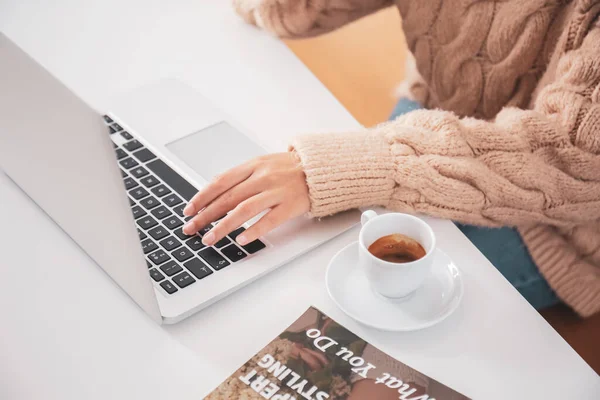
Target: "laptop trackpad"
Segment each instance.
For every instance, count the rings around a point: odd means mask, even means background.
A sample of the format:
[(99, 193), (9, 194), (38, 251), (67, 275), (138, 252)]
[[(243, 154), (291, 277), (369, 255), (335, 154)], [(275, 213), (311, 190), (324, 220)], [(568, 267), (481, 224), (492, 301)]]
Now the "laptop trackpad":
[(262, 148), (251, 139), (226, 122), (220, 122), (165, 145), (167, 149), (183, 161), (199, 175), (208, 181), (217, 175), (241, 163), (266, 153)]

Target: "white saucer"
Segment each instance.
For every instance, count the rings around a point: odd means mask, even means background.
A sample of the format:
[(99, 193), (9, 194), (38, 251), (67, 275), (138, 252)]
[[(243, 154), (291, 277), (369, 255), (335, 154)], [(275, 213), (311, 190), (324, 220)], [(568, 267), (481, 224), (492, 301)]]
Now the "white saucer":
[(419, 289), (405, 299), (397, 300), (390, 300), (373, 291), (364, 273), (357, 263), (358, 257), (358, 242), (354, 242), (341, 250), (335, 255), (329, 264), (326, 275), (326, 284), (328, 292), (333, 301), (348, 315), (362, 324), (382, 330), (391, 331), (411, 331), (425, 328), (440, 322), (450, 315), (458, 306), (463, 295), (463, 284), (460, 272), (449, 257), (437, 248), (432, 272)]

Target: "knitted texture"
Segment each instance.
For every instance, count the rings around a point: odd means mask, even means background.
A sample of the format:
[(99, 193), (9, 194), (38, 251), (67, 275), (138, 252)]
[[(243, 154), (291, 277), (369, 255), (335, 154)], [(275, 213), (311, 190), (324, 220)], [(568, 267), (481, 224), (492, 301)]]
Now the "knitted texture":
[[(381, 205), (399, 211), (424, 214), (482, 226), (516, 226), (539, 269), (559, 296), (584, 317), (600, 311), (600, 23), (600, 0), (561, 1), (525, 0), (486, 1), (398, 0), (397, 5), (401, 13), (408, 46), (413, 54), (419, 75), (405, 85), (429, 110), (414, 111), (388, 123), (356, 133), (307, 135), (296, 138), (291, 146), (301, 158), (309, 187), (312, 216), (323, 216), (359, 206)], [(307, 36), (329, 30), (393, 3), (379, 0), (265, 0), (259, 1), (235, 0), (237, 8), (248, 20), (278, 35)]]

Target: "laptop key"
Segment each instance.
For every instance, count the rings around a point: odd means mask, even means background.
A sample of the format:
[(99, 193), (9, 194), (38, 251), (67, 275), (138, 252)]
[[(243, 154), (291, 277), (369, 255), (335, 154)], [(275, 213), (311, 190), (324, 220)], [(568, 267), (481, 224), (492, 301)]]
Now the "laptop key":
[(129, 196), (128, 198), (130, 207), (132, 207), (136, 204), (135, 203)]
[(157, 282), (159, 282), (165, 279), (165, 278), (159, 271), (155, 269), (151, 269), (150, 272), (151, 277)]
[(147, 214), (145, 210), (138, 206), (136, 206), (131, 209), (135, 220), (146, 215)]
[(153, 176), (149, 175), (142, 178), (140, 181), (144, 186), (149, 188), (159, 184), (159, 181)]
[(175, 206), (181, 203), (182, 203), (182, 201), (179, 197), (174, 194), (170, 194), (162, 199), (164, 203), (171, 207)]
[(201, 238), (199, 236), (195, 236), (190, 239), (186, 241), (186, 245), (192, 249), (194, 251), (198, 251), (206, 247), (202, 242)]
[(138, 187), (134, 189), (133, 189), (128, 192), (130, 196), (134, 198), (135, 200), (139, 200), (149, 195), (148, 191), (147, 191), (142, 187)]
[(198, 253), (201, 258), (205, 260), (208, 264), (216, 270), (220, 270), (231, 264), (223, 257), (212, 247), (209, 247), (203, 250)]
[(252, 254), (257, 252), (260, 250), (265, 248), (266, 246), (264, 243), (257, 239), (252, 242), (251, 242), (246, 245), (242, 246), (248, 253)]
[(157, 221), (153, 219), (153, 218), (149, 216), (146, 216), (141, 218), (136, 221), (137, 223), (141, 228), (146, 230), (153, 227), (157, 225)]
[(171, 190), (164, 185), (162, 184), (158, 186), (157, 186), (150, 190), (158, 197), (161, 197), (166, 196), (166, 195), (171, 193)]
[(183, 245), (173, 236), (169, 236), (158, 243), (165, 249), (165, 250), (170, 251), (179, 247)]
[(132, 140), (128, 142), (124, 144), (123, 143), (123, 147), (129, 151), (132, 152), (143, 147), (143, 145), (137, 140)]
[(109, 126), (109, 130), (110, 134), (113, 134), (117, 132), (117, 131), (113, 126)]
[(153, 266), (147, 259), (146, 262), (147, 266), (149, 269), (153, 267)]
[(135, 180), (130, 177), (128, 177), (124, 179), (124, 183), (126, 190), (129, 190), (137, 186), (138, 186), (138, 184)]
[(212, 224), (210, 224), (198, 230), (198, 235), (199, 233), (202, 237), (203, 236), (207, 233), (213, 228)]
[(153, 196), (149, 196), (145, 198), (141, 200), (140, 199), (140, 204), (145, 208), (149, 210), (154, 208), (160, 205), (159, 201)]
[(164, 225), (168, 228), (172, 230), (179, 227), (183, 225), (183, 223), (180, 219), (175, 216), (171, 216), (164, 220), (163, 221)]
[(169, 255), (161, 249), (155, 252), (148, 255), (148, 257), (155, 265), (159, 265), (163, 263), (164, 263), (170, 259)]
[(130, 170), (131, 175), (139, 179), (140, 178), (149, 174), (147, 170), (144, 168), (140, 166)]
[(246, 257), (246, 253), (240, 249), (234, 244), (231, 244), (221, 249), (221, 251), (227, 258), (233, 262), (236, 262)]
[(193, 236), (195, 235), (188, 235), (184, 233), (183, 234), (182, 228), (178, 228), (173, 232), (179, 239), (184, 240), (188, 239)]
[(188, 249), (184, 247), (182, 247), (170, 253), (179, 261), (182, 262), (192, 257), (193, 257), (193, 253)]
[(151, 211), (152, 215), (161, 220), (173, 214), (171, 212), (167, 207), (161, 205), (160, 207), (156, 208)]
[(133, 153), (133, 156), (137, 158), (138, 160), (142, 162), (146, 162), (152, 159), (156, 158), (156, 156), (149, 150), (145, 148), (142, 149)]
[(126, 131), (122, 131), (120, 134), (124, 139), (129, 140), (133, 139), (133, 136), (129, 133)]
[(160, 266), (160, 268), (164, 274), (165, 274), (170, 277), (182, 271), (184, 269), (174, 261), (172, 260), (165, 264)]
[(149, 230), (148, 229), (148, 234), (154, 238), (155, 240), (159, 240), (169, 235), (169, 233), (165, 228), (161, 226), (158, 226), (154, 228)]
[(138, 235), (140, 240), (146, 239), (147, 237), (147, 236), (144, 232), (139, 229), (137, 229)]
[(184, 263), (184, 265), (197, 279), (201, 279), (213, 273), (213, 271), (200, 260), (198, 258), (194, 258)]
[(119, 148), (115, 150), (116, 155), (118, 160), (119, 160), (127, 156), (127, 153), (123, 150)]
[(188, 201), (199, 191), (170, 167), (161, 160), (157, 159), (146, 164), (148, 168), (152, 171), (176, 192)]
[(160, 285), (167, 294), (172, 294), (178, 291), (178, 289), (169, 281), (167, 280), (161, 283), (160, 284)]
[(141, 243), (144, 254), (147, 254), (157, 249), (158, 247), (152, 240), (148, 239), (146, 240), (145, 240)]
[(184, 288), (195, 282), (194, 278), (192, 278), (191, 274), (190, 276), (188, 272), (185, 271), (172, 278), (173, 282), (181, 288)]
[(114, 123), (110, 126), (114, 128), (116, 132), (123, 130), (123, 129), (119, 124), (115, 123)]
[(123, 169), (120, 169), (122, 178), (126, 178), (128, 175)]
[(173, 210), (178, 216), (183, 218), (184, 217), (183, 212), (183, 210), (185, 206), (184, 203), (173, 208)]
[(138, 165), (138, 162), (133, 159), (134, 158), (129, 157), (120, 161), (120, 165), (124, 168), (128, 170)]
[(230, 232), (228, 236), (233, 240), (235, 241), (237, 237), (240, 234), (245, 231), (245, 229), (244, 227), (240, 227), (235, 230), (231, 232)]
[(214, 244), (215, 247), (220, 248), (224, 247), (225, 246), (230, 243), (231, 243), (231, 240), (225, 236), (220, 240)]
[(109, 123), (113, 123), (113, 121), (109, 116), (105, 115), (104, 114), (103, 118), (105, 122), (111, 124)]

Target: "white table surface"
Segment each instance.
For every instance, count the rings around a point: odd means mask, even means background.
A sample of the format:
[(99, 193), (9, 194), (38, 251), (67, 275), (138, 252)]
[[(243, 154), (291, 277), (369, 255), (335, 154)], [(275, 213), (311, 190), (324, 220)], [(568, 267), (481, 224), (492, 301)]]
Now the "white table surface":
[[(314, 305), (378, 347), (406, 363), (469, 396), (479, 399), (536, 398), (600, 399), (600, 378), (544, 321), (450, 222), (432, 220), (440, 247), (453, 258), (464, 274), (465, 296), (457, 312), (443, 323), (420, 332), (392, 334), (364, 327), (344, 315), (327, 296), (324, 285), (325, 266), (336, 251), (356, 238), (356, 228), (179, 324), (157, 327), (4, 173), (0, 176), (0, 399), (200, 399), (300, 315), (309, 305)], [(162, 77), (178, 77), (194, 87), (262, 138), (282, 149), (295, 133), (358, 129), (358, 124), (281, 42), (240, 22), (226, 0), (115, 0), (87, 1), (0, 0), (0, 29), (100, 112), (107, 109), (114, 94)]]

